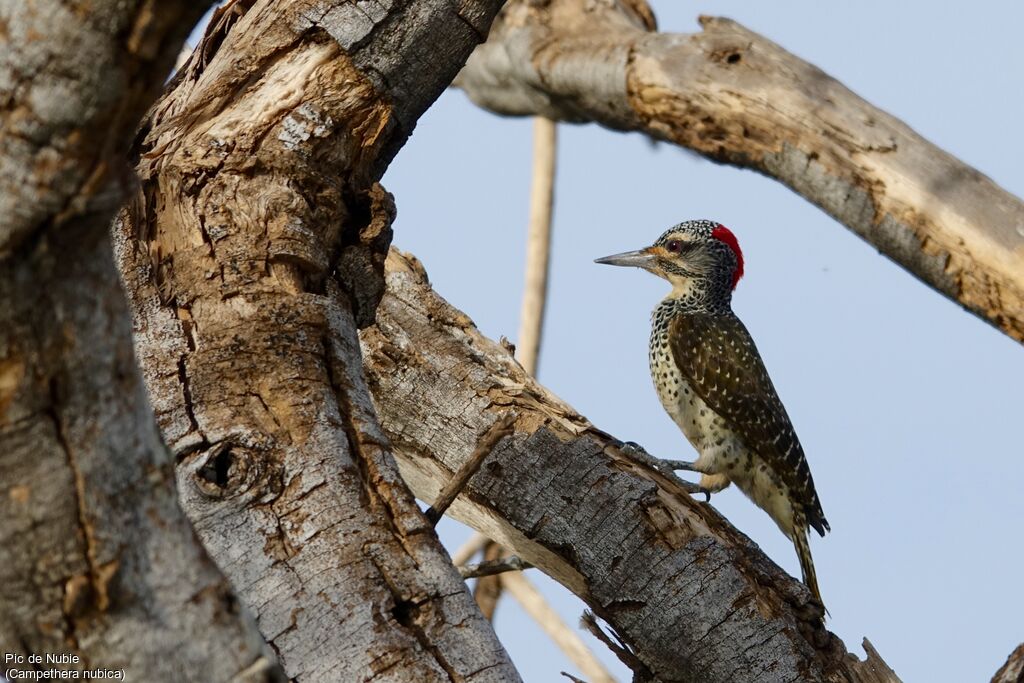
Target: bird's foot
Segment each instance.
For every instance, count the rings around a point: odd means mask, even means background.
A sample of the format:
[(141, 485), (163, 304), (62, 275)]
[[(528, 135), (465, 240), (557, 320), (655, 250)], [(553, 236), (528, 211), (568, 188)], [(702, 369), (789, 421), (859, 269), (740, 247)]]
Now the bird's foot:
[(685, 480), (680, 479), (685, 490), (692, 495), (701, 495), (705, 496), (705, 503), (710, 502), (712, 491), (704, 487)]
[(613, 447), (617, 448), (628, 456), (645, 462), (680, 482), (686, 491), (691, 494), (705, 496), (706, 502), (710, 501), (712, 492), (707, 488), (679, 478), (675, 473), (678, 470), (696, 471), (693, 462), (674, 460), (665, 460), (654, 457), (641, 446), (635, 442), (631, 441), (624, 442), (616, 440), (611, 443)]
[[(681, 470), (695, 472), (701, 472), (696, 467), (696, 463), (690, 461), (674, 460), (662, 460), (664, 468), (674, 471)], [(688, 490), (691, 494), (699, 494), (705, 496), (705, 502), (710, 502), (712, 490), (703, 486), (693, 484), (686, 482)]]
[(632, 456), (650, 456), (650, 454), (639, 444), (633, 441), (620, 442), (614, 444), (621, 450)]

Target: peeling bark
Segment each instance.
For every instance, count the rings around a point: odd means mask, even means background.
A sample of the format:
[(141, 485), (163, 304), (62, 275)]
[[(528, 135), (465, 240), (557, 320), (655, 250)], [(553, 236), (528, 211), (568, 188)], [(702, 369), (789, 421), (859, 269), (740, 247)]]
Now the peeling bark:
[(431, 291), (419, 263), (393, 250), (388, 259), (388, 288), (374, 325), (361, 332), (365, 368), (384, 429), (392, 441), (404, 477), (418, 497), (430, 502), (472, 453), (478, 436), (511, 412), (517, 413), (514, 436), (501, 442), (449, 509), (449, 514), (475, 528), (565, 585), (615, 628), (656, 680), (711, 683), (753, 681), (897, 681), (875, 675), (884, 665), (871, 649), (869, 661), (859, 663), (821, 623), (822, 614), (801, 582), (788, 576), (710, 506), (692, 499), (678, 479), (619, 450), (615, 441), (533, 380), (504, 348), (482, 336), (467, 317)]
[(398, 0), (387, 4), (311, 1), (238, 0), (217, 13), (196, 52), (147, 121), (137, 149), (141, 188), (135, 205), (115, 226), (118, 256), (135, 315), (137, 351), (161, 428), (176, 457), (180, 499), (202, 540), (252, 611), (288, 676), (299, 680), (518, 681), (517, 674), (399, 475), (364, 382), (356, 328), (370, 322), (383, 291), (383, 263), (391, 235), (392, 197), (376, 182), (426, 107), (439, 95), (489, 27), (500, 0)]
[(982, 174), (928, 142), (896, 118), (874, 107), (827, 75), (768, 40), (727, 19), (702, 18), (703, 32), (695, 34), (651, 33), (652, 25), (623, 3), (562, 0), (541, 3), (513, 0), (500, 14), (486, 44), (477, 49), (456, 81), (478, 105), (503, 115), (541, 115), (572, 122), (596, 122), (615, 129), (634, 130), (693, 150), (713, 160), (756, 170), (783, 183), (831, 215), (930, 286), (1019, 341), (1024, 340), (1024, 204)]
[[(131, 322), (111, 256), (108, 228), (128, 167), (123, 158), (136, 124), (159, 90), (188, 31), (204, 10), (203, 2), (96, 2), (85, 4), (41, 0), (33, 3), (0, 1), (0, 92), (0, 394), (0, 652), (18, 655), (69, 655), (80, 661), (51, 668), (120, 670), (129, 681), (188, 680), (201, 671), (205, 680), (271, 681), (276, 671), (257, 630), (239, 606), (229, 585), (206, 555), (176, 503), (171, 460), (159, 437), (132, 352)], [(40, 667), (25, 661), (9, 668), (30, 672)]]

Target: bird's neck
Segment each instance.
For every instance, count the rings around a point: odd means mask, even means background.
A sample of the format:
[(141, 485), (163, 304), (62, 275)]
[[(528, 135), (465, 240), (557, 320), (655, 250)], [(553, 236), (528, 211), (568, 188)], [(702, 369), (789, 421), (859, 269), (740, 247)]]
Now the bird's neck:
[(728, 286), (724, 287), (717, 286), (708, 280), (693, 278), (672, 280), (673, 288), (656, 309), (655, 315), (672, 315), (690, 313), (723, 314), (731, 312), (731, 290)]

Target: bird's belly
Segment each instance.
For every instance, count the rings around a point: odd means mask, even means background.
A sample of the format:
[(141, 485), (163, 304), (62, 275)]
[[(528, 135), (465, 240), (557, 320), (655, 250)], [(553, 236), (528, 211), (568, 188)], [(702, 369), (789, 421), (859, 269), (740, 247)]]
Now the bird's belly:
[(711, 474), (723, 474), (759, 507), (766, 511), (786, 534), (792, 528), (793, 510), (786, 486), (758, 456), (750, 451), (724, 420), (715, 413), (695, 392), (667, 352), (661, 353), (657, 349), (650, 356), (651, 373), (660, 400), (664, 408), (699, 454), (698, 463), (700, 471)]
[(793, 506), (787, 485), (765, 464), (755, 457), (750, 459), (742, 458), (742, 465), (729, 472), (730, 478), (743, 493), (770, 516), (787, 536), (791, 534), (793, 527)]

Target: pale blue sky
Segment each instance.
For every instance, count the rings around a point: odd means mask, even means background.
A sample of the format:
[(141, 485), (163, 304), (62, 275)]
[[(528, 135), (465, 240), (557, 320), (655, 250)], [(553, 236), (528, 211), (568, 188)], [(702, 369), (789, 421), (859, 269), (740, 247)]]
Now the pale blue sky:
[[(666, 291), (664, 283), (642, 272), (593, 265), (597, 256), (645, 246), (668, 226), (686, 218), (713, 218), (733, 228), (747, 256), (747, 273), (736, 292), (734, 307), (750, 328), (804, 444), (833, 533), (811, 540), (823, 593), (832, 615), (829, 625), (855, 653), (866, 635), (906, 683), (987, 681), (1024, 636), (1021, 583), (1024, 458), (1021, 443), (1024, 348), (925, 287), (792, 191), (753, 173), (715, 165), (672, 147), (591, 126), (561, 126), (550, 305), (539, 375), (544, 383), (604, 429), (667, 457), (690, 457), (691, 449), (659, 405), (649, 379), (646, 357), (649, 313)], [(692, 32), (699, 13), (731, 17), (818, 66), (1013, 192), (1024, 196), (1019, 122), (1024, 121), (1024, 53), (1019, 46), (1024, 4), (1009, 2), (695, 2), (653, 1), (662, 31)], [(468, 313), (489, 336), (516, 336), (529, 177), (530, 123), (482, 113), (457, 91), (450, 91), (428, 113), (383, 180), (398, 202), (395, 244), (421, 257), (437, 290)], [(554, 681), (573, 667), (508, 599), (498, 609), (497, 630), (527, 682)], [(794, 550), (769, 519), (733, 489), (715, 497), (713, 504), (787, 570), (799, 576)], [(532, 576), (574, 626), (584, 605), (533, 569)], [(454, 549), (469, 533), (454, 522), (443, 522), (441, 536)], [(594, 646), (625, 682), (629, 675), (598, 643)]]
[[(561, 126), (550, 306), (539, 372), (540, 380), (604, 429), (667, 457), (689, 457), (692, 451), (656, 400), (647, 369), (648, 314), (665, 292), (666, 284), (642, 272), (593, 265), (592, 258), (647, 245), (675, 221), (709, 217), (732, 227), (747, 255), (747, 273), (735, 294), (735, 308), (751, 330), (804, 444), (833, 533), (811, 540), (823, 593), (832, 615), (829, 625), (855, 652), (866, 635), (907, 683), (987, 681), (1024, 636), (1021, 583), (1024, 458), (1021, 443), (1024, 348), (930, 290), (789, 189), (753, 173), (712, 164), (676, 148), (590, 126)], [(1020, 122), (1024, 120), (1024, 58), (1019, 37), (1024, 5), (1010, 2), (935, 3), (697, 2), (654, 1), (661, 30), (694, 32), (699, 13), (729, 16), (818, 66), (1019, 196), (1024, 195)], [(488, 335), (516, 337), (530, 164), (530, 123), (484, 114), (455, 90), (444, 95), (427, 114), (383, 181), (398, 201), (395, 244), (421, 257), (437, 290), (469, 314)], [(499, 607), (497, 629), (527, 681), (552, 681), (570, 666), (509, 600)], [(793, 548), (767, 517), (734, 489), (715, 497), (713, 504), (787, 570), (800, 576)], [(576, 624), (583, 605), (545, 580), (545, 590), (570, 622)], [(466, 533), (453, 524), (443, 528), (444, 540), (456, 546)]]

